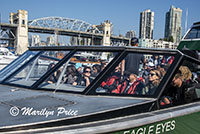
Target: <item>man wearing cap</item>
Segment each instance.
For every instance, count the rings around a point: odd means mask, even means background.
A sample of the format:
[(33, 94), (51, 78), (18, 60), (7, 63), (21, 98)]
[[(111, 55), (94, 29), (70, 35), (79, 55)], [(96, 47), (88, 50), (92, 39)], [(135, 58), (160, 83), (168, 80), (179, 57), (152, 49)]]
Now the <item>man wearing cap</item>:
[(78, 72), (81, 72), (82, 68), (82, 64), (80, 63), (76, 63), (75, 65), (75, 69), (76, 68)]
[[(137, 75), (139, 74), (139, 66), (141, 61), (144, 61), (144, 56), (140, 54), (133, 53), (129, 53), (123, 61), (122, 59), (121, 68), (122, 77), (124, 74), (127, 75), (131, 73), (133, 73)], [(138, 46), (138, 38), (135, 37), (131, 39), (131, 46), (136, 47)]]

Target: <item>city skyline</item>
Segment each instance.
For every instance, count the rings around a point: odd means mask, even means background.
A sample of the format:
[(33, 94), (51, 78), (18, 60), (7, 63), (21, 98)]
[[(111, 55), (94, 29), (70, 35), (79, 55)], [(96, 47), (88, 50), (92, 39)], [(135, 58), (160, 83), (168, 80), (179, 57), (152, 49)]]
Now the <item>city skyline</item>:
[(112, 22), (114, 26), (114, 34), (117, 35), (121, 34), (125, 36), (126, 32), (132, 30), (136, 31), (136, 36), (139, 37), (139, 24), (140, 12), (145, 11), (143, 10), (149, 9), (155, 13), (154, 28), (154, 39), (164, 38), (165, 18), (165, 14), (169, 9), (171, 5), (172, 5), (183, 10), (182, 19), (182, 34), (184, 34), (185, 28), (185, 12), (188, 7), (188, 28), (195, 22), (200, 21), (200, 17), (196, 13), (200, 11), (198, 8), (199, 0), (194, 0), (190, 1), (170, 0), (161, 1), (157, 0), (150, 2), (146, 0), (137, 1), (126, 0), (122, 1), (114, 0), (107, 1), (103, 0), (101, 1), (96, 1), (88, 0), (82, 1), (78, 0), (74, 1), (69, 1), (59, 0), (55, 2), (53, 1), (49, 1), (45, 0), (41, 1), (37, 0), (33, 1), (28, 1), (20, 0), (22, 1), (5, 0), (1, 0), (1, 8), (0, 10), (2, 22), (6, 21), (7, 23), (9, 20), (9, 12), (15, 12), (20, 9), (27, 10), (29, 15), (29, 20), (45, 17), (52, 16), (59, 16), (69, 18), (73, 18), (82, 20), (87, 22), (91, 24), (95, 24), (97, 25), (106, 20), (108, 20)]

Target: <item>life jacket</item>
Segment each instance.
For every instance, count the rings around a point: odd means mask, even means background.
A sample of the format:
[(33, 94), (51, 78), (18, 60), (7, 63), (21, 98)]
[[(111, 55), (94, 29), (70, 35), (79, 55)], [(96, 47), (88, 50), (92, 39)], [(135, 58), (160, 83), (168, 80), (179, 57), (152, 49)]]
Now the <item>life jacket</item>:
[(174, 56), (170, 56), (172, 57), (168, 60), (168, 64), (172, 64), (173, 60), (174, 60)]
[(101, 87), (108, 90), (108, 92), (112, 92), (113, 89), (116, 89), (120, 81), (120, 77), (119, 77), (115, 75), (114, 75), (110, 77), (105, 81), (104, 80), (101, 84)]
[(167, 62), (166, 61), (164, 57), (163, 56), (162, 62), (163, 64)]
[[(127, 80), (126, 79), (123, 83), (122, 81), (122, 85), (121, 83), (117, 88), (118, 89), (113, 90), (112, 93), (117, 93), (117, 94), (121, 93), (119, 94), (124, 94), (125, 90), (129, 84), (129, 81)], [(137, 79), (129, 88), (127, 92), (127, 94), (134, 94), (136, 90), (138, 84), (141, 84), (139, 83), (144, 82), (144, 79), (141, 77)]]

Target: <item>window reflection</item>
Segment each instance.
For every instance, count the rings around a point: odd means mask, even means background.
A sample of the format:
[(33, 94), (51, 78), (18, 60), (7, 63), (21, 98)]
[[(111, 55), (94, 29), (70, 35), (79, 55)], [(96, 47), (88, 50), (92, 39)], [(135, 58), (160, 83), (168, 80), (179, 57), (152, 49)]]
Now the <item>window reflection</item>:
[[(56, 64), (60, 61), (62, 57), (68, 53), (68, 51), (64, 52), (58, 51), (47, 51), (43, 53), (42, 53), (26, 66), (25, 67), (25, 68), (16, 74), (12, 79), (8, 80), (8, 82), (21, 85), (30, 86), (35, 82), (41, 78), (41, 76), (42, 76), (48, 71)], [(55, 73), (53, 77), (52, 77), (47, 80), (49, 83), (54, 82), (58, 79), (58, 76), (59, 72)], [(61, 55), (63, 56), (60, 56)]]
[(186, 39), (193, 39), (200, 38), (200, 27), (193, 27), (188, 33), (185, 38)]
[(170, 106), (174, 106), (193, 102), (199, 99), (200, 97), (200, 73), (200, 69), (198, 65), (192, 62), (185, 60), (180, 66), (177, 72), (176, 71), (171, 81), (170, 80), (160, 99), (160, 104), (161, 108), (164, 108)]
[(90, 85), (90, 84), (98, 75), (108, 64), (114, 57), (116, 54), (108, 52), (94, 52), (82, 51), (78, 51), (65, 63), (52, 74), (49, 76), (47, 80), (42, 83), (39, 87), (44, 88), (48, 88), (56, 90), (62, 90), (73, 91), (82, 92), (85, 88), (86, 87)]
[(174, 57), (173, 56), (165, 55), (158, 55), (133, 53), (129, 53), (116, 67), (101, 84), (96, 90), (97, 93), (101, 93), (122, 94), (128, 94), (143, 95), (148, 96), (153, 95), (169, 67), (172, 63), (174, 59)]

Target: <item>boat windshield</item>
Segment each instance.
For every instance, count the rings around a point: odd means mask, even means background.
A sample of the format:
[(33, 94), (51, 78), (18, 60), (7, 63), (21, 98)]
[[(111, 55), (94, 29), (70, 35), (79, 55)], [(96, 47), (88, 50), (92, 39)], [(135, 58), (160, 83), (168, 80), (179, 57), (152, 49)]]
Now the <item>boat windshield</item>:
[(129, 53), (120, 63), (116, 65), (116, 66), (111, 73), (106, 76), (101, 83), (96, 89), (96, 93), (101, 94), (124, 95), (142, 96), (147, 97), (152, 97), (156, 91), (165, 75), (168, 70), (168, 69), (173, 62), (174, 60), (174, 56), (163, 54), (151, 54), (133, 53)]
[[(18, 72), (17, 73), (13, 73), (15, 74), (7, 80), (8, 83), (20, 85), (29, 86), (33, 85), (36, 81), (40, 79), (43, 75), (49, 71), (49, 66), (53, 64), (57, 64), (65, 55), (69, 53), (69, 51), (62, 51), (64, 52), (58, 51), (46, 51), (44, 52), (31, 52), (33, 53), (37, 53), (37, 55), (33, 55), (27, 62), (21, 62), (23, 63), (18, 66), (21, 66)], [(23, 58), (23, 57), (24, 56), (20, 57)]]
[[(26, 58), (29, 60), (22, 62), (15, 68), (19, 68), (17, 72), (14, 67), (11, 75), (7, 76), (3, 76), (5, 77), (4, 82), (9, 84), (22, 85), (20, 86), (30, 87), (35, 86), (35, 88), (38, 88), (54, 90), (62, 90), (69, 91), (82, 92), (96, 77), (109, 63), (117, 54), (117, 52), (106, 52), (84, 51), (76, 51), (72, 56), (67, 59), (63, 59), (69, 55), (71, 51), (50, 51), (40, 52), (35, 51), (30, 53), (32, 54), (31, 58)], [(6, 70), (2, 70), (1, 75)], [(23, 57), (25, 56), (21, 56), (18, 60)], [(8, 68), (6, 71), (10, 70)]]
[(196, 39), (200, 38), (200, 26), (196, 27), (192, 27), (185, 37), (184, 39)]
[[(104, 52), (84, 51), (77, 51), (70, 59), (65, 62), (40, 85), (39, 84), (39, 88), (52, 89), (57, 90), (61, 90), (77, 92), (83, 92), (85, 88), (89, 86), (95, 79), (98, 75), (110, 62), (115, 56), (117, 53), (108, 52)], [(52, 67), (51, 65), (50, 68)]]
[(0, 80), (4, 83), (26, 87), (36, 89), (41, 89), (57, 91), (81, 92), (85, 92), (86, 88), (88, 93), (93, 91), (94, 94), (104, 94), (121, 95), (119, 94), (138, 95), (149, 96), (153, 95), (162, 80), (165, 76), (165, 74), (172, 63), (174, 59), (174, 56), (167, 53), (162, 54), (162, 53), (157, 54), (153, 52), (136, 52), (128, 51), (123, 54), (122, 51), (115, 52), (101, 51), (101, 52), (93, 50), (65, 51), (52, 51), (28, 51), (7, 67), (0, 72), (0, 76), (3, 76)]

